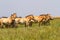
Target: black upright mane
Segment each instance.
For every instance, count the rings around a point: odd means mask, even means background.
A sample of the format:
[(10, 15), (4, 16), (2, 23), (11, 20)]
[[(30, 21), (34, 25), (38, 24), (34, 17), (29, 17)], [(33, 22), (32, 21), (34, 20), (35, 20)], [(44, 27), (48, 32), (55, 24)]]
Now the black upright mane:
[(34, 16), (32, 14), (28, 15), (25, 17)]
[(42, 15), (38, 15), (41, 16), (46, 16), (51, 14), (40, 14)]
[(48, 14), (40, 14), (42, 15), (38, 15), (41, 16), (46, 16)]
[(0, 18), (9, 18), (4, 16), (2, 17)]
[(21, 16), (19, 17), (15, 17), (18, 18), (23, 18)]
[(18, 18), (23, 18), (21, 16)]

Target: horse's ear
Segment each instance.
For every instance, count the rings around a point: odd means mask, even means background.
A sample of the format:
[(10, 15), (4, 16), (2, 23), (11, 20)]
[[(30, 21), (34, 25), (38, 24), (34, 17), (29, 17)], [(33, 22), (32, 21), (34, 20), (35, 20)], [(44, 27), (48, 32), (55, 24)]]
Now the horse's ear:
[(13, 14), (10, 15), (13, 16)]
[(15, 14), (17, 13), (12, 13)]
[(16, 15), (16, 13), (12, 13), (14, 14), (10, 14), (12, 15)]
[(47, 15), (52, 15), (49, 13), (47, 13)]

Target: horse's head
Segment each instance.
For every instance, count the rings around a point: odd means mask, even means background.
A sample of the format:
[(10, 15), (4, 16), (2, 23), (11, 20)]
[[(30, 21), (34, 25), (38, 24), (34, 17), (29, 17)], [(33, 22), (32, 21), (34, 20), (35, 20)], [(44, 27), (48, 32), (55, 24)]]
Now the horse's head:
[(16, 15), (18, 14), (14, 13), (11, 15), (15, 18), (18, 16)]
[(25, 17), (27, 18), (31, 21), (33, 22), (34, 20), (35, 22), (34, 17), (33, 15), (29, 15)]
[(41, 16), (38, 17), (40, 21), (46, 21), (46, 19), (45, 15)]
[(46, 14), (47, 19), (52, 20), (53, 20), (53, 18), (50, 14)]
[(12, 15), (10, 16), (12, 20), (15, 20), (16, 16), (17, 17), (16, 13), (12, 13), (14, 14), (10, 14)]
[(35, 17), (33, 15), (30, 15), (26, 16), (26, 18), (33, 19)]

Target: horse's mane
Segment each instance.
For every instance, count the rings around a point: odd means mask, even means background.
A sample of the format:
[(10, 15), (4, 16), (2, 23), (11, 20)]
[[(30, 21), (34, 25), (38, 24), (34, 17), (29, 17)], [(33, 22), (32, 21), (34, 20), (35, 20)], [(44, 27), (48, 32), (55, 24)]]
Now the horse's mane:
[(19, 17), (15, 17), (18, 18), (23, 18), (21, 16)]
[(11, 16), (16, 15), (16, 13), (12, 13), (14, 14), (11, 14)]
[(46, 15), (50, 15), (52, 14), (48, 14)]
[(11, 14), (14, 15), (15, 14), (16, 16), (16, 13)]
[(51, 14), (40, 14), (42, 15), (38, 15), (41, 16), (46, 16)]
[(23, 17), (18, 17), (21, 18)]
[(41, 16), (46, 16), (48, 14), (40, 14), (42, 15), (38, 15)]
[(2, 17), (0, 18), (9, 18), (4, 16)]
[(24, 16), (26, 17), (33, 16), (31, 13), (30, 15)]

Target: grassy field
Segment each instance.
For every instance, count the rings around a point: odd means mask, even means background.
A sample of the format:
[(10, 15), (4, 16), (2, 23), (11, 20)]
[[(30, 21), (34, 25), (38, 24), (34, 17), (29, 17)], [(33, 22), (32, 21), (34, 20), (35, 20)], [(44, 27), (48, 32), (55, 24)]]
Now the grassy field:
[(51, 25), (46, 26), (42, 26), (38, 27), (38, 24), (33, 24), (33, 26), (31, 27), (24, 27), (24, 25), (19, 25), (19, 27), (17, 28), (6, 28), (0, 29), (0, 40), (60, 40), (60, 19), (53, 19), (55, 20), (51, 21)]

